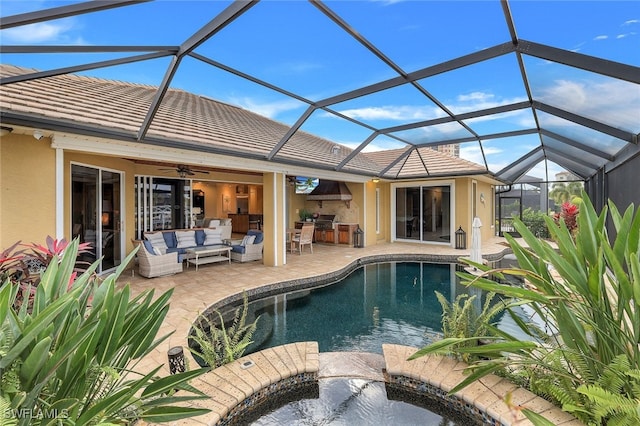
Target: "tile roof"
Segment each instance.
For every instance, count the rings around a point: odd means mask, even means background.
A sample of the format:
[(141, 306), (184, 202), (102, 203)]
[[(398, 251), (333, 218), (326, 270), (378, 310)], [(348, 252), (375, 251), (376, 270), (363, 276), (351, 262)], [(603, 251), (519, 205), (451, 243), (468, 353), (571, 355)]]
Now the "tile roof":
[[(390, 178), (413, 178), (429, 176), (446, 176), (468, 174), (481, 174), (486, 173), (486, 169), (480, 165), (458, 157), (427, 147), (422, 147), (413, 150), (405, 157), (387, 171), (384, 176)], [(367, 156), (377, 163), (386, 167), (407, 151), (407, 149), (396, 149), (390, 150), (371, 152), (367, 153)]]
[[(0, 111), (22, 115), (34, 121), (41, 119), (55, 120), (66, 126), (79, 126), (113, 130), (136, 138), (156, 94), (158, 87), (70, 74), (54, 76), (0, 85)], [(169, 141), (186, 149), (213, 149), (240, 157), (250, 156), (266, 158), (289, 130), (289, 126), (235, 106), (177, 89), (168, 89), (149, 128), (146, 138)], [(272, 159), (276, 161), (303, 164), (324, 169), (335, 169), (353, 150), (347, 147), (299, 130), (284, 145)], [(384, 177), (399, 178), (471, 173), (487, 173), (483, 166), (427, 148), (420, 148), (386, 173)], [(404, 149), (365, 153), (359, 153), (347, 163), (343, 171), (376, 176), (402, 153)], [(36, 72), (36, 70), (1, 64), (0, 78)]]

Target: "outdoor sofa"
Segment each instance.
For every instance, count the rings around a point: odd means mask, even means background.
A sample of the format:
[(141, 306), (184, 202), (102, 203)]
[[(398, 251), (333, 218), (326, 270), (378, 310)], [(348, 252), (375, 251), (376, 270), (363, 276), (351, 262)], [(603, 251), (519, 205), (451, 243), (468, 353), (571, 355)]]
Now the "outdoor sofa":
[(145, 240), (145, 248), (155, 255), (163, 255), (169, 253), (177, 253), (177, 262), (182, 263), (186, 254), (187, 249), (200, 247), (204, 247), (224, 244), (224, 240), (222, 236), (223, 230), (219, 228), (205, 228), (201, 229), (181, 230), (167, 230), (144, 233)]

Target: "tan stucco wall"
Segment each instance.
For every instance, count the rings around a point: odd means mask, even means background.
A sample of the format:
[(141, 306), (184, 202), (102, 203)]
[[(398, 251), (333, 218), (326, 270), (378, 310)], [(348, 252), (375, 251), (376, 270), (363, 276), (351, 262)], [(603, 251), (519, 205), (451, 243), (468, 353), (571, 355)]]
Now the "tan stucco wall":
[[(473, 219), (472, 210), (472, 201), (473, 195), (472, 184), (475, 180), (477, 186), (475, 195), (476, 209), (476, 214), (480, 219), (482, 224), (481, 233), (483, 241), (492, 237), (494, 232), (492, 226), (493, 222), (492, 213), (492, 204), (494, 201), (492, 194), (492, 187), (490, 183), (478, 179), (470, 178), (458, 178), (455, 183), (456, 187), (456, 224), (456, 230), (460, 225), (467, 234), (467, 246), (469, 247), (471, 240), (471, 235)], [(481, 195), (484, 195), (484, 203), (481, 202)]]
[(0, 138), (0, 249), (6, 248), (20, 240), (24, 243), (34, 243), (43, 244), (47, 236), (55, 236), (55, 150), (50, 148), (50, 141), (47, 137), (38, 141), (29, 135), (11, 134)]
[[(457, 230), (461, 226), (467, 233), (468, 239), (470, 236), (470, 228), (472, 220), (470, 213), (470, 180), (466, 178), (460, 178), (455, 180), (455, 209), (454, 230)], [(451, 238), (454, 238), (453, 234)]]

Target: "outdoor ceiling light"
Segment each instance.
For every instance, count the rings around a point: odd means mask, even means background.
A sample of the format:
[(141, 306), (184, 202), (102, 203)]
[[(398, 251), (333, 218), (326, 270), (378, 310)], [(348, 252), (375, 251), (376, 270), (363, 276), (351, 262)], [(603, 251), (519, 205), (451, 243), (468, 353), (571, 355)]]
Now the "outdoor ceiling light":
[(38, 140), (41, 140), (44, 136), (43, 132), (40, 130), (34, 130), (33, 135), (34, 138)]
[(13, 128), (11, 127), (4, 126), (0, 126), (0, 136), (5, 136), (9, 134), (13, 131)]
[(378, 178), (372, 178), (372, 182), (375, 183), (377, 183), (381, 180)]

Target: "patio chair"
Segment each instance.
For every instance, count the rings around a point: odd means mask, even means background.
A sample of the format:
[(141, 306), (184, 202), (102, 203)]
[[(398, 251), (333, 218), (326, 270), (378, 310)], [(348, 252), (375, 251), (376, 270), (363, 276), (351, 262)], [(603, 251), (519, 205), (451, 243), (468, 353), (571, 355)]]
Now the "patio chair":
[[(153, 248), (147, 240), (141, 241), (133, 240), (134, 245), (139, 245), (140, 247), (137, 253), (139, 271), (140, 275), (149, 278), (179, 273), (183, 271), (183, 265), (178, 260), (178, 253), (176, 252), (161, 254), (156, 254), (153, 252)], [(148, 251), (150, 247), (152, 251)]]
[(233, 245), (230, 254), (231, 260), (241, 262), (246, 262), (250, 261), (261, 260), (263, 256), (264, 236), (262, 230), (251, 230), (250, 228), (240, 244)]
[(314, 229), (315, 227), (313, 223), (305, 223), (302, 227), (300, 233), (293, 236), (291, 240), (291, 244), (290, 249), (292, 254), (296, 248), (301, 256), (303, 248), (307, 244), (310, 248), (310, 252), (313, 253), (313, 241)]

